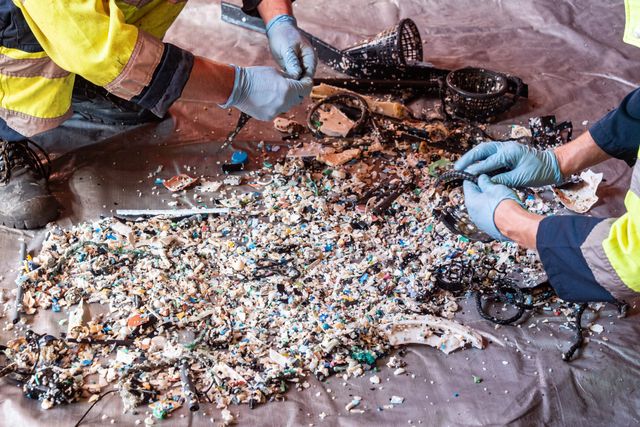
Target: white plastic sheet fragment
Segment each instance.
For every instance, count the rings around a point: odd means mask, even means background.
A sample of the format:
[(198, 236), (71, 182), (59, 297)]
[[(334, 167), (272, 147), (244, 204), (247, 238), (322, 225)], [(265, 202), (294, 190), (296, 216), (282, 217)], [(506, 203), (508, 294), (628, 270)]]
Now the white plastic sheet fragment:
[(425, 315), (411, 319), (388, 323), (382, 325), (382, 331), (386, 336), (390, 344), (394, 346), (408, 344), (425, 344), (439, 349), (446, 354), (448, 354), (469, 344), (476, 348), (480, 349), (484, 349), (484, 342), (482, 336), (477, 332), (459, 323), (430, 315)]
[(598, 200), (596, 193), (603, 177), (603, 173), (595, 173), (589, 169), (580, 174), (581, 181), (576, 183), (566, 185), (561, 188), (554, 188), (554, 192), (559, 201), (568, 209), (577, 213), (585, 213), (593, 207)]
[(289, 367), (293, 365), (292, 360), (276, 351), (270, 348), (269, 353), (269, 359), (274, 362), (283, 367)]

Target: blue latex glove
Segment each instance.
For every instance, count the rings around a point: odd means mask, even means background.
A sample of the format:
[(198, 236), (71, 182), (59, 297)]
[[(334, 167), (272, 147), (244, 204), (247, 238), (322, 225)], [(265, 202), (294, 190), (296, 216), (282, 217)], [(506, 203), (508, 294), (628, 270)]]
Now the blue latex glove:
[(551, 150), (543, 151), (513, 141), (495, 142), (481, 143), (461, 157), (454, 165), (455, 170), (462, 170), (475, 175), (486, 174), (505, 167), (510, 170), (492, 177), (493, 182), (514, 188), (525, 187), (536, 187), (554, 184), (561, 184), (563, 179), (555, 153)]
[(271, 20), (267, 25), (266, 32), (273, 57), (276, 61), (289, 77), (296, 79), (304, 77), (312, 78), (315, 73), (317, 62), (316, 54), (310, 42), (302, 35), (297, 27), (296, 21), (294, 17), (287, 15), (278, 15)]
[(243, 68), (236, 66), (235, 71), (234, 87), (228, 101), (220, 108), (227, 108), (234, 107), (259, 120), (270, 121), (278, 115), (287, 111), (296, 105), (300, 104), (303, 99), (310, 94), (313, 84), (311, 77), (305, 77), (300, 80), (296, 80), (285, 77), (273, 67), (260, 66)]
[(470, 181), (464, 181), (463, 185), (465, 200), (465, 204), (470, 218), (477, 227), (495, 239), (501, 241), (510, 241), (497, 228), (494, 221), (495, 210), (502, 200), (509, 199), (514, 200), (522, 205), (514, 191), (504, 185), (494, 184), (490, 178), (486, 175), (479, 175), (477, 185)]

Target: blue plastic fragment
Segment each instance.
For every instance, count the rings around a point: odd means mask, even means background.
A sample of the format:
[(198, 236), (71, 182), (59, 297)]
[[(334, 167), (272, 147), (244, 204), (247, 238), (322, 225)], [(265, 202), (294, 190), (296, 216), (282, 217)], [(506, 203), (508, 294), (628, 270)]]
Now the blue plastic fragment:
[(231, 158), (231, 163), (234, 164), (241, 164), (245, 163), (248, 159), (248, 155), (246, 152), (242, 151), (234, 151)]

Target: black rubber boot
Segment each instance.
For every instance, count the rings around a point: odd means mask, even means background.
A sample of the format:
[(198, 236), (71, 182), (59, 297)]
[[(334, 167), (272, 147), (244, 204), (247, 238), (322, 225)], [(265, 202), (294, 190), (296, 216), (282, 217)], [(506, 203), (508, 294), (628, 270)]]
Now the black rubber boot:
[[(28, 229), (41, 228), (58, 217), (58, 203), (48, 189), (49, 165), (49, 159), (44, 150), (32, 142), (28, 141), (8, 142), (0, 139), (0, 225), (21, 229)], [(39, 158), (38, 151), (44, 156), (44, 160)]]
[(96, 123), (101, 123), (109, 125), (135, 125), (150, 122), (157, 122), (162, 120), (148, 110), (143, 108), (136, 104), (113, 95), (103, 88), (96, 85), (79, 76), (75, 75), (75, 80), (72, 99), (73, 111), (87, 120)]

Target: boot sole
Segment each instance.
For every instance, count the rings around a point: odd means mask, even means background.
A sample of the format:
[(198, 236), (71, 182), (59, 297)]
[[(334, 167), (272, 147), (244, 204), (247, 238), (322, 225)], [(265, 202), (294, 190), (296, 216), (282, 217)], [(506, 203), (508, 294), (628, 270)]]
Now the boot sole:
[(14, 229), (25, 230), (32, 230), (37, 229), (44, 228), (48, 223), (57, 218), (57, 216), (49, 220), (41, 222), (43, 223), (38, 222), (28, 221), (12, 222), (14, 221), (8, 222), (4, 221), (0, 223), (3, 226)]
[(15, 229), (26, 230), (39, 229), (45, 227), (49, 222), (53, 221), (59, 217), (59, 204), (55, 198), (51, 197), (51, 201), (47, 204), (47, 208), (42, 211), (44, 212), (39, 212), (39, 215), (35, 215), (31, 218), (25, 219), (17, 219), (13, 217), (0, 216), (0, 224), (6, 227)]

